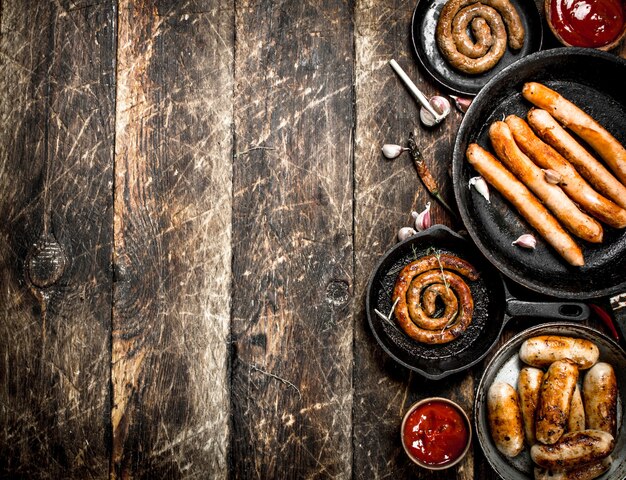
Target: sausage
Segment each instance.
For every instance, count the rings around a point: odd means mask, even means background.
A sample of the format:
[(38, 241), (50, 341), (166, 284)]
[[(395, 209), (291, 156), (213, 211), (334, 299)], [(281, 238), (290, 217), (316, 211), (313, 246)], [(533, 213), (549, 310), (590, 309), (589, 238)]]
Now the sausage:
[(582, 398), (580, 388), (576, 385), (571, 401), (569, 416), (568, 421), (567, 431), (570, 432), (585, 430), (585, 412)]
[(555, 91), (539, 83), (529, 82), (524, 85), (522, 93), (525, 98), (538, 107), (547, 111), (569, 129), (580, 137), (596, 151), (623, 184), (626, 184), (626, 148), (611, 134), (593, 118), (573, 103), (565, 98)]
[(570, 232), (589, 242), (598, 243), (602, 242), (603, 232), (602, 227), (598, 222), (581, 211), (563, 191), (559, 186), (548, 183), (543, 172), (519, 149), (506, 122), (496, 121), (489, 127), (489, 136), (494, 150), (499, 158), (520, 181), (530, 189)]
[(535, 415), (538, 404), (543, 375), (543, 371), (539, 369), (531, 367), (525, 367), (520, 370), (518, 381), (518, 392), (526, 442), (529, 445), (536, 443), (535, 432)]
[(498, 450), (505, 455), (509, 457), (516, 457), (524, 448), (524, 435), (522, 423), (522, 419), (518, 395), (514, 388), (507, 383), (501, 382), (494, 382), (488, 390), (487, 399), (488, 419), (491, 435)]
[(444, 7), (439, 17), (436, 30), (436, 36), (437, 44), (442, 54), (454, 68), (469, 74), (478, 74), (489, 70), (497, 64), (506, 51), (507, 38), (504, 23), (496, 10), (484, 4), (480, 6), (481, 15), (490, 27), (494, 40), (493, 44), (486, 54), (478, 58), (471, 58), (459, 52), (456, 46), (452, 33), (452, 22), (459, 9), (466, 5), (476, 3), (476, 0), (450, 0)]
[(533, 160), (539, 167), (556, 171), (563, 178), (559, 185), (568, 196), (584, 210), (599, 220), (615, 228), (626, 228), (626, 210), (598, 193), (585, 181), (571, 164), (549, 145), (540, 140), (524, 120), (514, 115), (510, 115), (505, 120), (511, 131), (516, 143), (523, 152)]
[(520, 182), (492, 155), (477, 144), (470, 144), (466, 152), (466, 156), (469, 162), (484, 178), (506, 198), (525, 219), (569, 264), (576, 266), (585, 265), (581, 249), (557, 221), (527, 188)]
[(614, 437), (609, 433), (597, 430), (588, 429), (583, 431), (574, 432), (565, 434), (559, 442), (553, 445), (548, 445), (536, 444), (531, 447), (530, 454), (533, 461), (539, 466), (552, 470), (560, 470), (573, 468), (581, 465), (600, 460), (609, 456), (613, 449), (615, 444)]
[(408, 294), (415, 278), (429, 271), (434, 271), (448, 283), (454, 290), (454, 285), (465, 284), (459, 277), (449, 270), (453, 270), (472, 280), (476, 280), (479, 275), (475, 268), (467, 262), (457, 257), (447, 254), (437, 254), (423, 257), (406, 265), (400, 272), (396, 281), (392, 297), (392, 302), (397, 303), (395, 310), (395, 315), (399, 325), (410, 337), (421, 343), (438, 344), (448, 343), (463, 333), (471, 322), (473, 313), (473, 301), (469, 287), (465, 287), (455, 291), (458, 299), (458, 311), (450, 328), (442, 328), (438, 330), (430, 330), (416, 325), (410, 315), (408, 303)]
[(432, 317), (435, 315), (437, 308), (436, 299), (440, 298), (444, 305), (444, 312), (442, 316), (448, 316), (448, 310), (455, 313), (458, 309), (458, 300), (451, 289), (444, 284), (431, 284), (423, 290), (422, 302), (422, 307), (424, 312), (427, 316)]
[(551, 335), (546, 335), (542, 336), (532, 337), (523, 342), (519, 351), (519, 356), (522, 361), (527, 364), (536, 367), (545, 367), (558, 360), (568, 359), (576, 363), (580, 369), (588, 369), (594, 365), (597, 361), (600, 353), (598, 347), (591, 341), (584, 339), (570, 337)]
[(569, 469), (558, 471), (552, 471), (539, 467), (535, 467), (534, 472), (534, 480), (593, 480), (609, 470), (613, 459), (609, 456), (601, 460)]
[(617, 397), (618, 393), (617, 380), (612, 366), (608, 363), (600, 362), (590, 369), (585, 376), (583, 383), (583, 394), (588, 428), (598, 429), (609, 433), (615, 436), (617, 424)]
[[(452, 24), (452, 37), (455, 43), (457, 50), (462, 54), (470, 58), (479, 58), (485, 55), (494, 42), (490, 27), (484, 18), (480, 16), (483, 11), (481, 4), (474, 4), (466, 7), (462, 8), (454, 18)], [(468, 25), (471, 26), (472, 34), (476, 40), (475, 42), (467, 33)]]
[(552, 363), (543, 377), (536, 414), (535, 434), (537, 441), (546, 444), (554, 444), (559, 440), (565, 431), (569, 417), (571, 401), (578, 378), (578, 366), (566, 358)]
[[(459, 312), (459, 300), (467, 305), (472, 302), (471, 291), (463, 279), (450, 271), (431, 270), (417, 276), (412, 280), (411, 285), (406, 295), (409, 317), (419, 327), (429, 330), (441, 330), (454, 322)], [(442, 316), (435, 318), (427, 313), (433, 311), (432, 299), (428, 298), (429, 302), (427, 309), (423, 308), (422, 294), (425, 289), (436, 286), (444, 291), (443, 300), (448, 299)]]
[(528, 122), (538, 136), (553, 147), (576, 167), (577, 171), (586, 179), (603, 195), (610, 199), (622, 208), (626, 208), (626, 187), (617, 179), (597, 160), (588, 152), (569, 134), (557, 122), (547, 111), (538, 109), (531, 109), (527, 116)]

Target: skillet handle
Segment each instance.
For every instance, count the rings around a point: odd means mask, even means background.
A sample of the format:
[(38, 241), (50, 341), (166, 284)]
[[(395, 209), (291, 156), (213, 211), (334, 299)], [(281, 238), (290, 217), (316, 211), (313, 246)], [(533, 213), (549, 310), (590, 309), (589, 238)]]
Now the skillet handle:
[(577, 302), (533, 302), (520, 300), (512, 298), (507, 300), (506, 313), (508, 317), (525, 318), (543, 318), (547, 320), (578, 321), (584, 321), (588, 319), (590, 315), (590, 309), (586, 304)]

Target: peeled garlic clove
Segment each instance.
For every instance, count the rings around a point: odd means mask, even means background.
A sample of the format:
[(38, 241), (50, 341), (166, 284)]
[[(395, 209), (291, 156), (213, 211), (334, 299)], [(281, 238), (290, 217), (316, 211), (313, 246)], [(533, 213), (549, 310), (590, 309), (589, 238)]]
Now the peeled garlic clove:
[(404, 151), (409, 149), (404, 148), (399, 145), (391, 144), (385, 144), (382, 148), (382, 152), (384, 156), (388, 159), (394, 159), (398, 157)]
[(435, 125), (441, 122), (444, 118), (448, 116), (451, 108), (450, 103), (447, 98), (440, 96), (433, 96), (429, 101), (430, 104), (435, 111), (439, 114), (439, 118), (435, 118), (425, 107), (421, 107), (420, 112), (420, 119), (422, 123), (426, 126), (430, 127)]
[(487, 183), (482, 176), (478, 176), (470, 178), (469, 183), (470, 188), (473, 186), (478, 192), (481, 195), (486, 199), (489, 204), (490, 202), (490, 198), (489, 189)]
[(426, 205), (424, 210), (418, 214), (417, 212), (412, 212), (412, 215), (415, 219), (415, 229), (418, 231), (422, 231), (428, 229), (432, 224), (431, 214), (430, 212), (431, 204), (429, 201)]
[(399, 241), (403, 241), (409, 238), (417, 233), (418, 232), (414, 229), (410, 227), (402, 227), (398, 232), (397, 237)]
[(472, 99), (460, 97), (454, 95), (450, 95), (450, 96), (454, 101), (456, 107), (460, 112), (465, 113), (466, 113), (470, 106), (472, 102)]
[(556, 185), (562, 182), (562, 175), (555, 171), (556, 170), (548, 169), (542, 169), (546, 182), (551, 184)]
[(531, 234), (523, 234), (516, 240), (511, 244), (513, 245), (528, 249), (536, 249), (536, 238)]

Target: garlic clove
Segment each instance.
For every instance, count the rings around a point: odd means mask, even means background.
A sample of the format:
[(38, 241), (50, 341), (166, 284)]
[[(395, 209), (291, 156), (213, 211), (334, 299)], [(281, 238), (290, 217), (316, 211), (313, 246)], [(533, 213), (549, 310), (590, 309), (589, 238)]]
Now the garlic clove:
[(403, 241), (418, 233), (417, 232), (416, 230), (410, 227), (401, 227), (398, 232), (397, 237), (399, 241)]
[(490, 197), (488, 185), (482, 176), (478, 176), (470, 178), (469, 183), (470, 188), (473, 186), (478, 192), (481, 195), (486, 199), (489, 204), (490, 202)]
[(429, 101), (430, 104), (435, 111), (439, 115), (436, 119), (432, 114), (432, 113), (422, 106), (420, 110), (420, 121), (426, 126), (431, 127), (439, 123), (449, 115), (451, 108), (450, 103), (447, 98), (440, 96), (433, 96)]
[(424, 210), (418, 214), (415, 212), (412, 213), (412, 215), (415, 219), (415, 229), (418, 231), (423, 231), (429, 228), (432, 224), (432, 220), (430, 211), (431, 207), (431, 203), (429, 201), (426, 205)]
[(384, 156), (388, 159), (394, 159), (400, 156), (404, 151), (408, 150), (408, 148), (404, 148), (399, 145), (391, 144), (385, 144), (382, 148), (382, 152)]
[(513, 245), (528, 249), (535, 249), (537, 241), (535, 237), (531, 234), (522, 234), (519, 238), (512, 242), (512, 246)]
[(542, 169), (546, 182), (549, 183), (553, 185), (557, 185), (561, 183), (562, 181), (562, 175), (554, 170), (550, 169)]
[(454, 100), (455, 106), (460, 112), (465, 113), (466, 113), (470, 106), (472, 102), (472, 99), (450, 95), (450, 97)]

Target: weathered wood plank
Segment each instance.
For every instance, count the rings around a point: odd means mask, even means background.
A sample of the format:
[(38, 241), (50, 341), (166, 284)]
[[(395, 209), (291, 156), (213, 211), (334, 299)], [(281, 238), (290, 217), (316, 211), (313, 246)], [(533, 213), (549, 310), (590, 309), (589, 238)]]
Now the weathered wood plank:
[(0, 3), (0, 124), (0, 258), (0, 478), (107, 478), (110, 448), (110, 336), (113, 149), (115, 45), (115, 11), (114, 2), (16, 1)]
[[(445, 123), (433, 129), (425, 129), (420, 126), (418, 106), (387, 63), (394, 57), (427, 96), (446, 93), (418, 68), (410, 40), (410, 24), (415, 2), (399, 0), (384, 3), (371, 0), (358, 2), (356, 13), (356, 89), (355, 172), (355, 296), (353, 308), (356, 315), (354, 358), (354, 478), (408, 478), (473, 479), (474, 459), (471, 453), (461, 465), (439, 474), (431, 474), (413, 465), (406, 456), (399, 441), (399, 433), (402, 416), (414, 401), (429, 396), (442, 396), (455, 399), (471, 413), (474, 385), (471, 375), (458, 375), (451, 380), (442, 382), (429, 381), (394, 363), (377, 344), (367, 325), (364, 308), (367, 281), (381, 255), (396, 242), (397, 229), (410, 224), (412, 210), (421, 211), (431, 199), (419, 181), (410, 159), (406, 154), (393, 161), (386, 160), (379, 150), (384, 143), (406, 144), (409, 133), (417, 127), (418, 144), (434, 176), (449, 202), (453, 202), (451, 179), (448, 173), (454, 137), (462, 116), (454, 110)], [(432, 207), (433, 222), (455, 227), (442, 208), (434, 201)]]
[(233, 55), (233, 2), (208, 1), (124, 1), (119, 2), (115, 185), (115, 279), (113, 321), (113, 441), (112, 476), (124, 478), (221, 478), (226, 476), (229, 399), (227, 379), (230, 277)]
[(352, 2), (335, 0), (324, 2), (239, 2), (236, 11), (236, 79), (233, 247), (233, 361), (232, 390), (233, 434), (231, 452), (233, 478), (351, 478), (351, 429), (352, 317), (349, 304), (352, 292), (352, 195), (353, 53)]

